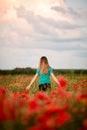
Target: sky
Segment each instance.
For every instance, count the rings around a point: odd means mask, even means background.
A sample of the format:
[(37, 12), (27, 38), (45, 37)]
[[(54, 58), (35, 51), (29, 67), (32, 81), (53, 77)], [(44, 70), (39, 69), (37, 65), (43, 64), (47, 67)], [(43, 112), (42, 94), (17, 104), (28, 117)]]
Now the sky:
[(55, 69), (87, 69), (87, 0), (0, 0), (0, 69), (13, 69), (18, 67), (23, 68), (29, 67), (33, 68), (37, 68), (39, 64), (40, 57), (45, 55), (48, 59), (50, 66)]

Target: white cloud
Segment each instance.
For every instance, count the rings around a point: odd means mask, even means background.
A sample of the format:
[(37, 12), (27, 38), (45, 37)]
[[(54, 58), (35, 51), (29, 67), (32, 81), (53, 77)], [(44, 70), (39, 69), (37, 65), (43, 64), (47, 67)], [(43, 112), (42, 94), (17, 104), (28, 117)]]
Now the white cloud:
[[(0, 23), (0, 68), (7, 68), (22, 67), (26, 67), (28, 66), (33, 67), (37, 66), (39, 58), (43, 55), (45, 54), (54, 68), (86, 68), (87, 64), (86, 61), (87, 57), (85, 52), (84, 54), (80, 51), (86, 51), (87, 45), (87, 31), (86, 14), (86, 10), (77, 9), (67, 6), (67, 2), (66, 4), (64, 0), (21, 0), (22, 1), (14, 0), (2, 0), (4, 1), (0, 1), (0, 10), (1, 8), (0, 15), (1, 16)], [(81, 64), (77, 64), (80, 63), (81, 58)], [(83, 55), (83, 57), (79, 56)]]
[(22, 48), (23, 49), (19, 49), (15, 48), (14, 49), (10, 48), (2, 48), (2, 52), (1, 50), (0, 53), (1, 58), (0, 56), (1, 61), (0, 64), (0, 68), (8, 69), (6, 68), (12, 69), (15, 67), (13, 66), (18, 67), (30, 67), (37, 68), (39, 64), (39, 61), (40, 57), (44, 55), (47, 56), (47, 57), (49, 61), (50, 66), (53, 68), (65, 68), (69, 69), (70, 68), (74, 69), (79, 68), (79, 69), (84, 68), (85, 70), (87, 65), (86, 58), (87, 57), (80, 58), (76, 55), (77, 53), (77, 51), (55, 51), (47, 49), (48, 50), (42, 49), (29, 49), (27, 48), (26, 50)]

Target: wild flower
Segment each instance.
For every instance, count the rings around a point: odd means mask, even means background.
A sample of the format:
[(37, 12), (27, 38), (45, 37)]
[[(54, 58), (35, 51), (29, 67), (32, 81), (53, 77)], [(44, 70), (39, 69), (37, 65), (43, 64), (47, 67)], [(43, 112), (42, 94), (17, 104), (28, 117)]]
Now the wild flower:
[[(87, 128), (87, 91), (86, 87), (87, 80), (83, 80), (82, 82), (76, 83), (73, 84), (72, 90), (69, 90), (68, 80), (64, 77), (63, 77), (59, 79), (61, 86), (54, 89), (56, 90), (51, 91), (50, 94), (43, 92), (36, 92), (36, 94), (32, 96), (31, 97), (30, 92), (26, 91), (21, 91), (11, 92), (9, 95), (6, 87), (6, 90), (4, 87), (0, 86), (0, 126), (1, 130), (14, 130), (16, 126), (16, 129), (31, 130), (53, 130), (57, 129), (61, 130), (63, 129), (68, 130), (66, 129), (74, 130), (72, 129), (82, 130), (86, 130)], [(20, 76), (19, 75), (18, 79), (19, 80), (15, 79), (15, 85), (20, 79), (22, 81)], [(29, 80), (25, 76), (26, 80)], [(14, 85), (14, 82), (12, 82), (13, 83)]]

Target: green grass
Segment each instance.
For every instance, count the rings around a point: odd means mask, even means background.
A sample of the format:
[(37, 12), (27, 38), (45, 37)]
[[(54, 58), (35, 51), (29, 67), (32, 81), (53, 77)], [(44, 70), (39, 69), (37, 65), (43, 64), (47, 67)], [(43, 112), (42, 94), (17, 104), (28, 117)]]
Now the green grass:
[[(1, 86), (7, 89), (12, 92), (18, 92), (18, 90), (21, 94), (25, 89), (26, 91), (26, 88), (29, 84), (32, 78), (33, 78), (33, 74), (32, 76), (28, 75), (23, 75), (24, 74), (20, 75), (7, 75), (5, 76), (1, 75), (0, 78), (0, 86)], [(75, 83), (76, 84), (77, 84), (83, 80), (87, 79), (87, 75), (81, 75), (83, 74), (79, 75), (73, 74), (74, 75), (70, 75), (66, 74), (68, 75), (56, 75), (57, 79), (60, 79), (60, 77), (64, 77), (68, 80), (67, 81), (69, 88), (67, 89), (72, 90)], [(37, 91), (38, 93), (38, 78), (33, 85), (31, 87), (30, 94), (32, 94), (32, 95), (36, 93)], [(51, 88), (52, 86), (51, 90), (55, 90), (56, 86), (57, 86), (51, 78)]]

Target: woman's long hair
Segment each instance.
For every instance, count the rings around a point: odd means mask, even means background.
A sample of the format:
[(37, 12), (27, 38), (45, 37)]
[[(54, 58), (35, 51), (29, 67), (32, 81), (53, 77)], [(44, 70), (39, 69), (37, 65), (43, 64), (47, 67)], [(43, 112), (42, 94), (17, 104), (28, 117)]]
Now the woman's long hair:
[(40, 59), (40, 62), (39, 67), (42, 74), (44, 74), (48, 73), (49, 66), (48, 59), (44, 56), (43, 55)]

